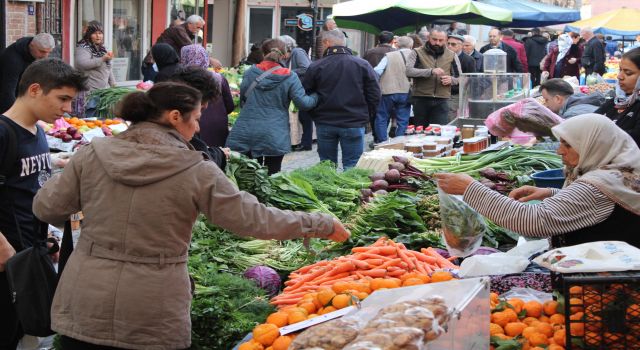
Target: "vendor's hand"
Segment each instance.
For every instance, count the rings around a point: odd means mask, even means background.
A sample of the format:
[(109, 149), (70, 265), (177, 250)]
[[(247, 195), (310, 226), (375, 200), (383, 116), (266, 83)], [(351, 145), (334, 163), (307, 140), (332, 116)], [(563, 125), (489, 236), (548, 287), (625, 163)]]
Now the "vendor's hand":
[(348, 231), (338, 219), (334, 218), (333, 221), (333, 233), (326, 238), (337, 242), (343, 242), (347, 240), (350, 236), (351, 235), (350, 231)]
[(575, 64), (577, 61), (577, 59), (575, 58), (570, 58), (568, 61), (569, 64)]
[(438, 187), (446, 193), (456, 195), (463, 195), (466, 190), (471, 183), (475, 180), (470, 176), (466, 174), (441, 173), (435, 174), (438, 182)]
[(452, 77), (450, 76), (443, 76), (442, 75), (441, 80), (442, 85), (447, 86), (452, 84)]
[(509, 193), (509, 197), (520, 202), (527, 202), (533, 200), (542, 200), (552, 196), (552, 191), (548, 188), (540, 188), (533, 186), (523, 186), (514, 190)]
[(435, 68), (431, 70), (431, 74), (435, 76), (441, 76), (445, 74), (444, 70), (440, 68)]
[(7, 261), (10, 258), (14, 255), (15, 255), (16, 251), (6, 239), (2, 233), (0, 233), (0, 272), (4, 272), (5, 270), (5, 265)]
[(226, 157), (227, 160), (231, 159), (230, 158), (231, 152), (230, 148), (222, 147), (221, 148), (221, 149)]

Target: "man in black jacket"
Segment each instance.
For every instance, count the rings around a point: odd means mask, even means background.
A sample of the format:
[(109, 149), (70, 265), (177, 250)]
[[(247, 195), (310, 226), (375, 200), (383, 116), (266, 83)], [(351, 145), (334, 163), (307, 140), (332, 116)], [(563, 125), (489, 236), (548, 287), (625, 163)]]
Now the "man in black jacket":
[(365, 60), (371, 64), (371, 66), (375, 68), (380, 62), (387, 52), (395, 51), (395, 48), (393, 46), (394, 37), (394, 33), (387, 31), (382, 31), (378, 36), (378, 46), (368, 50), (363, 57)]
[[(471, 57), (463, 52), (463, 44), (465, 40), (463, 36), (452, 34), (448, 38), (447, 45), (448, 49), (454, 52), (458, 57), (460, 63), (461, 73), (476, 73), (476, 61)], [(451, 92), (451, 97), (448, 102), (449, 104), (449, 119), (450, 121), (456, 118), (459, 107), (459, 85), (453, 85)], [(460, 72), (455, 71), (454, 77), (460, 77)]]
[(532, 85), (536, 86), (540, 85), (541, 70), (540, 63), (546, 54), (546, 45), (548, 44), (548, 40), (542, 36), (539, 28), (532, 28), (532, 35), (525, 43), (525, 47), (529, 69), (529, 73), (531, 74)]
[(523, 68), (521, 63), (517, 56), (517, 53), (514, 48), (502, 42), (502, 35), (499, 29), (493, 28), (489, 33), (489, 44), (488, 44), (481, 48), (480, 52), (484, 54), (487, 51), (491, 49), (499, 49), (503, 51), (507, 54), (507, 72), (512, 73), (516, 72), (519, 73), (523, 72)]
[(586, 40), (586, 42), (581, 60), (581, 65), (585, 68), (585, 72), (587, 76), (595, 72), (603, 76), (606, 71), (605, 62), (606, 57), (605, 48), (601, 41), (595, 36), (591, 28), (587, 27), (581, 29), (580, 36)]
[(364, 150), (364, 137), (365, 127), (371, 117), (376, 115), (381, 93), (376, 74), (370, 64), (366, 61), (353, 55), (350, 49), (346, 48), (344, 34), (339, 30), (331, 30), (322, 33), (321, 39), (325, 53), (324, 57), (311, 63), (304, 76), (303, 85), (308, 92), (316, 92), (319, 96), (319, 104), (310, 113), (316, 125), (318, 149), (320, 160), (329, 160), (337, 164), (338, 158), (338, 143), (342, 151), (342, 162), (344, 170), (355, 166)]
[(479, 73), (483, 72), (483, 60), (484, 60), (483, 56), (480, 52), (475, 49), (476, 41), (475, 37), (468, 35), (464, 35), (463, 52), (475, 60), (476, 72)]
[(49, 33), (41, 33), (33, 37), (24, 37), (19, 39), (4, 50), (0, 55), (0, 80), (2, 83), (0, 87), (0, 113), (7, 111), (12, 106), (16, 99), (18, 83), (23, 73), (29, 65), (36, 60), (48, 57), (51, 52), (55, 47), (55, 40)]

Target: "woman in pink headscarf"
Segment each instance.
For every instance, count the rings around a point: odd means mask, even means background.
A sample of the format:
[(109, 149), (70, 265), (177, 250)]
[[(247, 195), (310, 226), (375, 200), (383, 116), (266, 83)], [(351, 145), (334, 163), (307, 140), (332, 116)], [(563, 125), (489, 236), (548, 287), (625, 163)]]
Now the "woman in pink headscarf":
[[(209, 103), (207, 108), (202, 113), (200, 121), (200, 139), (204, 141), (209, 147), (224, 147), (229, 133), (228, 122), (228, 114), (234, 110), (234, 105), (230, 90), (229, 84), (223, 76), (215, 72), (211, 72), (219, 83), (221, 95)], [(183, 66), (196, 66), (204, 68), (209, 68), (209, 55), (202, 45), (195, 44), (186, 46), (181, 49), (181, 57), (180, 61)]]

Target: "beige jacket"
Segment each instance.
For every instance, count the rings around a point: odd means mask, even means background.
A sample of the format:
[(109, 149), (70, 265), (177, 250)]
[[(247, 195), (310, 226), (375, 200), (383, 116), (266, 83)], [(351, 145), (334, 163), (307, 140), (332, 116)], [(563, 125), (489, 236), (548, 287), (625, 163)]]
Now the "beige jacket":
[(185, 349), (191, 345), (190, 302), (190, 287), (186, 262), (191, 236), (191, 229), (200, 211), (212, 222), (240, 235), (268, 239), (287, 239), (304, 236), (327, 237), (333, 230), (332, 218), (326, 215), (284, 211), (264, 206), (248, 193), (238, 191), (213, 162), (204, 160), (201, 153), (191, 149), (175, 130), (143, 121), (114, 138), (97, 139), (77, 152), (61, 174), (45, 183), (34, 199), (33, 209), (36, 216), (48, 223), (61, 223), (72, 213), (83, 210), (84, 218), (80, 240), (61, 277), (52, 308), (52, 329), (59, 333), (80, 340), (101, 345), (133, 349)]

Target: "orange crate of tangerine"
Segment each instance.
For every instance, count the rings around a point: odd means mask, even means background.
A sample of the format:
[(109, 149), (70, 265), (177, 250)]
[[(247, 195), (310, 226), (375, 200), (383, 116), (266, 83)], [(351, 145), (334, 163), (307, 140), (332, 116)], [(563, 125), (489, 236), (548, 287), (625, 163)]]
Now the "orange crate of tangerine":
[(570, 316), (566, 318), (566, 350), (580, 349), (589, 350), (640, 350), (640, 272), (608, 272), (601, 273), (552, 274), (552, 280), (555, 288), (562, 296), (560, 301), (564, 303), (564, 314)]

